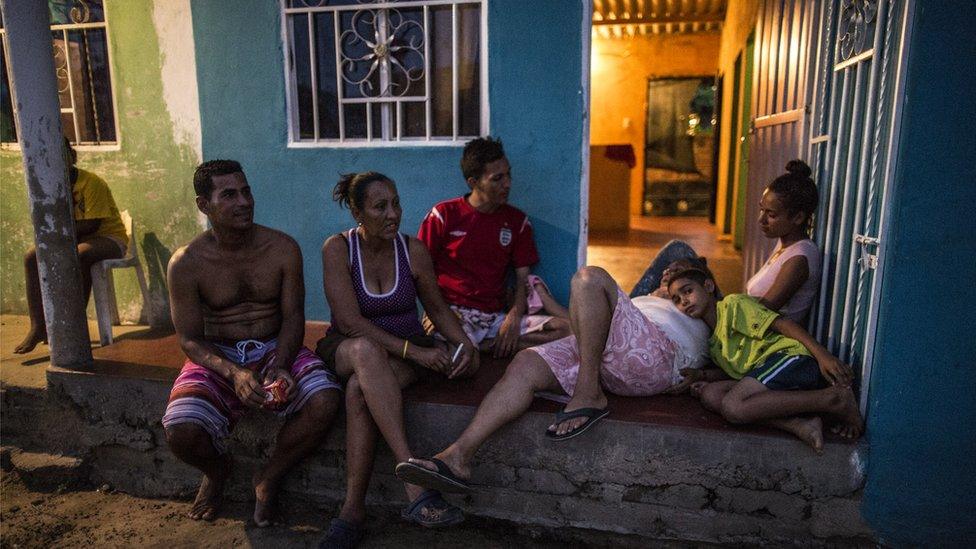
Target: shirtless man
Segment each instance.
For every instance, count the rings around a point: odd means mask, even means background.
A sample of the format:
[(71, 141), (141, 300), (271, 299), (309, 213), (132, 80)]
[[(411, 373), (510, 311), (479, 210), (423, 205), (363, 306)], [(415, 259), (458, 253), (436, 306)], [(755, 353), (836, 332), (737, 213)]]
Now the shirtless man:
[(216, 516), (224, 484), (230, 473), (231, 460), (223, 441), (246, 409), (267, 406), (265, 385), (280, 380), (286, 387), (286, 399), (275, 411), (288, 419), (277, 435), (275, 449), (267, 464), (253, 476), (256, 503), (253, 522), (261, 527), (271, 524), (271, 505), (282, 477), (297, 463), (316, 449), (331, 423), (340, 400), (338, 380), (316, 355), (302, 346), (305, 322), (302, 259), (299, 247), (291, 237), (253, 222), (254, 201), (246, 178), (237, 161), (215, 160), (202, 163), (193, 175), (197, 206), (208, 218), (212, 226), (174, 254), (167, 271), (173, 321), (187, 360), (174, 384), (162, 422), (170, 448), (179, 459), (201, 470), (204, 475), (189, 516), (194, 519), (212, 520)]

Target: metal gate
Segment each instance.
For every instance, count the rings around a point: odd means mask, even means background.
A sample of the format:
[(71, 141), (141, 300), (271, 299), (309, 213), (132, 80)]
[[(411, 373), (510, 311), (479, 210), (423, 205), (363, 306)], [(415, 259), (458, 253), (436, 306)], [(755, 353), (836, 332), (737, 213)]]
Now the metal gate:
[[(880, 275), (879, 271), (887, 184), (894, 161), (895, 120), (902, 95), (898, 80), (903, 54), (903, 34), (909, 0), (840, 0), (823, 2), (819, 7), (824, 24), (820, 28), (808, 154), (819, 187), (822, 207), (816, 224), (815, 237), (824, 254), (824, 270), (819, 301), (812, 315), (811, 328), (816, 336), (831, 352), (860, 369), (860, 380), (869, 380)], [(866, 406), (867, 384), (862, 382), (861, 408)]]
[[(823, 253), (823, 271), (819, 299), (811, 313), (810, 330), (833, 353), (856, 368), (860, 380), (869, 380), (883, 246), (885, 199), (894, 159), (897, 115), (902, 95), (899, 77), (904, 57), (904, 30), (912, 0), (767, 0), (760, 13), (757, 64), (782, 59), (784, 43), (791, 57), (785, 79), (768, 77), (769, 69), (757, 70), (756, 87), (766, 87), (766, 96), (795, 98), (796, 103), (774, 102), (781, 110), (764, 109), (762, 94), (757, 93), (754, 142), (756, 150), (750, 169), (748, 205), (753, 237), (747, 233), (746, 277), (756, 271), (774, 243), (760, 242), (753, 221), (764, 184), (780, 173), (789, 158), (800, 156), (810, 163), (820, 192), (820, 205), (813, 235)], [(861, 383), (861, 408), (866, 407), (867, 383)], [(794, 72), (797, 76), (796, 95), (788, 89)]]

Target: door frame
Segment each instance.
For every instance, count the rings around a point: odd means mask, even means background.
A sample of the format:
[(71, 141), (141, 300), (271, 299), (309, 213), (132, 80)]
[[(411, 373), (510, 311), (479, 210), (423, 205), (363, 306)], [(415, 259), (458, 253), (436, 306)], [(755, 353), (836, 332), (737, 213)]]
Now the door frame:
[[(680, 80), (699, 80), (711, 78), (713, 88), (717, 86), (720, 76), (716, 74), (686, 75), (652, 76), (645, 79), (644, 96), (644, 120), (642, 142), (643, 161), (641, 167), (641, 189), (639, 209), (641, 217), (665, 217), (667, 216), (648, 215), (644, 213), (644, 202), (647, 190), (647, 149), (648, 127), (650, 123), (648, 95), (651, 83), (657, 81)], [(715, 192), (711, 192), (710, 223), (714, 224), (714, 212), (718, 197)], [(720, 140), (713, 131), (712, 139), (713, 145), (713, 157), (717, 158), (718, 150), (720, 146)], [(713, 163), (713, 176), (708, 180), (711, 190), (714, 179), (717, 175), (719, 167), (717, 160)], [(720, 119), (717, 107), (713, 104), (713, 117)], [(721, 88), (716, 88), (716, 100), (721, 94)], [(716, 122), (715, 127), (717, 128), (720, 122)]]
[(733, 247), (741, 251), (744, 244), (746, 218), (745, 214), (749, 167), (751, 152), (749, 135), (752, 115), (753, 85), (756, 56), (755, 37), (756, 33), (755, 28), (750, 34), (742, 51), (743, 59), (742, 69), (740, 105), (738, 136), (734, 158), (733, 156), (735, 174), (733, 183), (734, 189), (732, 232)]
[(593, 4), (591, 0), (580, 0), (582, 5), (581, 38), (581, 64), (580, 85), (583, 116), (581, 138), (581, 164), (578, 224), (577, 269), (587, 264), (587, 252), (589, 231), (588, 222), (590, 184), (589, 180), (590, 162), (590, 127), (591, 105), (590, 73), (592, 49), (592, 24)]
[(739, 122), (742, 69), (744, 49), (737, 54), (733, 67), (733, 72), (729, 84), (732, 92), (726, 108), (730, 109), (729, 116), (729, 126), (726, 138), (728, 142), (727, 165), (723, 167), (726, 172), (726, 184), (723, 190), (725, 196), (724, 200), (725, 206), (721, 223), (721, 234), (728, 235), (732, 234), (734, 215), (735, 183), (735, 162), (739, 140)]

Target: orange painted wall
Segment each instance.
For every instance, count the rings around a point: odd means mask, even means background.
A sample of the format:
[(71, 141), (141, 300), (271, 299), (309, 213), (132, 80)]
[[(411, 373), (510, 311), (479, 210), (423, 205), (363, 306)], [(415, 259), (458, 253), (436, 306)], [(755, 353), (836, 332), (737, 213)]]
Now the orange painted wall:
[(591, 145), (602, 145), (631, 143), (637, 159), (636, 167), (631, 170), (630, 179), (629, 208), (632, 215), (639, 215), (642, 196), (642, 182), (644, 131), (646, 116), (646, 94), (648, 78), (710, 76), (717, 74), (721, 37), (717, 32), (682, 35), (653, 35), (622, 38), (604, 38), (598, 35), (593, 37), (591, 69)]

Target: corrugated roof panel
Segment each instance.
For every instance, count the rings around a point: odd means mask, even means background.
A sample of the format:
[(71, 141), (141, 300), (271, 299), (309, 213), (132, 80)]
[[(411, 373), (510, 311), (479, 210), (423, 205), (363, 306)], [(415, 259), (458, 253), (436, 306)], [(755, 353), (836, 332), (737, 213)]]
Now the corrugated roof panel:
[(671, 34), (707, 32), (716, 32), (721, 30), (727, 6), (728, 0), (593, 0), (593, 15), (594, 33), (599, 36), (619, 38), (629, 36), (664, 33)]

